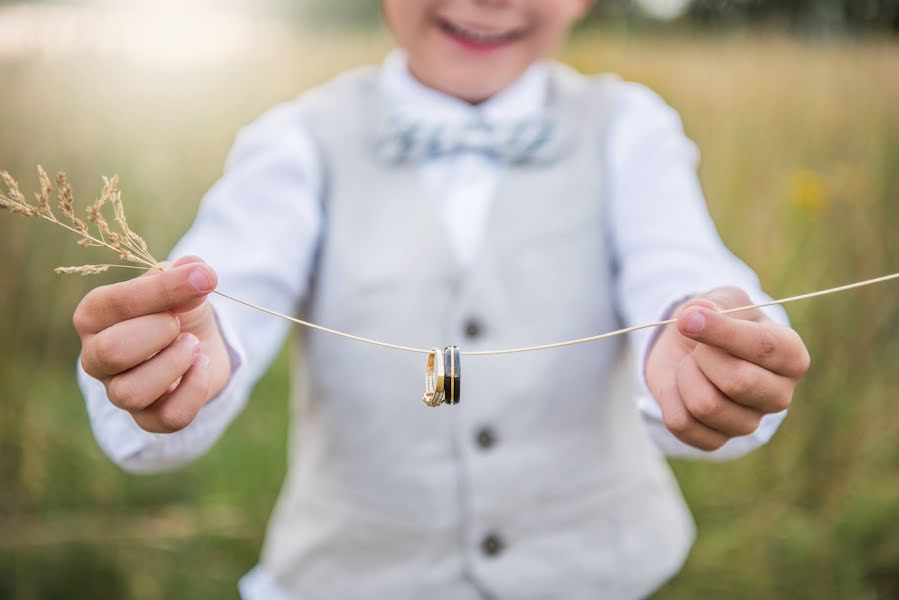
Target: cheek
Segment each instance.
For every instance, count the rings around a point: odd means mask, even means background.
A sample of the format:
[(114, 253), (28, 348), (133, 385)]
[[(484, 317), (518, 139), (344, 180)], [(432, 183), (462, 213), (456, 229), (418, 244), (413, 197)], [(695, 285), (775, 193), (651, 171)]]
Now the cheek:
[(532, 41), (534, 49), (544, 54), (550, 53), (559, 45), (563, 42), (568, 32), (577, 19), (573, 13), (555, 11), (554, 12), (544, 11), (535, 16), (535, 22), (539, 24)]
[(384, 0), (382, 7), (385, 21), (398, 44), (404, 47), (413, 47), (421, 43), (422, 36), (426, 34), (428, 22), (427, 13), (429, 3), (423, 0)]

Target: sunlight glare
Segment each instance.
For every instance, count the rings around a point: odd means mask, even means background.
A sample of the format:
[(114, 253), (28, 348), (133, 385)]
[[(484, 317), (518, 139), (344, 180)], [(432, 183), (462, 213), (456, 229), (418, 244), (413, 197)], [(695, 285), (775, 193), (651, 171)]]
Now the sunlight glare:
[(208, 0), (118, 0), (106, 4), (89, 6), (16, 4), (0, 7), (0, 59), (36, 56), (58, 56), (80, 51), (91, 51), (113, 55), (149, 66), (171, 68), (192, 67), (221, 63), (257, 49), (266, 36), (262, 30), (261, 23), (248, 14), (214, 7)]

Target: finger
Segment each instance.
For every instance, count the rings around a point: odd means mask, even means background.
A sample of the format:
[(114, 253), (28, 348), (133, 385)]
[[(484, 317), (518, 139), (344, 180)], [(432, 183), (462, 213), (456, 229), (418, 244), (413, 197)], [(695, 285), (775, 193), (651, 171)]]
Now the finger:
[(672, 384), (662, 391), (656, 397), (662, 411), (665, 426), (681, 441), (693, 447), (706, 451), (715, 451), (724, 445), (728, 438), (723, 434), (698, 421), (687, 409), (674, 382)]
[(692, 307), (704, 307), (713, 310), (719, 310), (718, 305), (713, 301), (702, 298), (694, 298), (685, 302), (678, 307), (673, 314), (671, 318), (677, 318), (687, 310)]
[[(711, 307), (719, 312), (723, 310), (740, 308), (750, 306), (754, 303), (749, 295), (743, 289), (731, 286), (715, 288), (714, 289), (701, 295), (702, 298), (712, 302), (715, 306)], [(759, 322), (767, 318), (761, 309), (757, 308), (750, 308), (752, 309), (740, 310), (729, 314), (734, 318), (742, 320), (747, 320)]]
[(103, 379), (123, 372), (143, 362), (173, 342), (180, 330), (180, 323), (178, 317), (168, 312), (162, 312), (121, 322), (101, 331), (86, 342), (82, 354), (82, 365), (86, 373), (98, 379)]
[(755, 322), (731, 318), (708, 309), (700, 308), (691, 308), (680, 315), (677, 325), (681, 334), (696, 341), (722, 349), (737, 357), (751, 362), (776, 373), (797, 379), (807, 370), (809, 362), (808, 353), (801, 339), (794, 330), (769, 321)]
[(779, 412), (789, 407), (795, 385), (794, 380), (770, 371), (748, 361), (738, 358), (727, 352), (701, 343), (693, 352), (697, 366), (716, 388), (730, 399), (743, 405), (760, 411), (765, 414)]
[(154, 357), (132, 369), (113, 378), (107, 383), (107, 394), (112, 404), (130, 412), (143, 410), (165, 394), (170, 385), (186, 373), (194, 362), (200, 350), (199, 340), (191, 334), (182, 334), (176, 341)]
[(116, 323), (141, 316), (186, 306), (208, 295), (218, 285), (215, 271), (204, 263), (189, 263), (152, 276), (140, 277), (124, 282), (97, 288), (87, 294), (75, 312), (74, 322), (76, 329), (82, 336), (98, 332)]
[(762, 413), (735, 402), (723, 394), (705, 375), (699, 367), (692, 354), (685, 357), (678, 366), (675, 372), (678, 391), (688, 412), (700, 422), (728, 437), (743, 436), (753, 433), (761, 423)]
[(207, 400), (211, 378), (209, 366), (209, 359), (204, 354), (200, 354), (194, 363), (184, 375), (181, 382), (173, 392), (168, 393), (148, 407), (132, 414), (135, 421), (142, 429), (156, 433), (171, 433), (185, 428), (191, 423)]

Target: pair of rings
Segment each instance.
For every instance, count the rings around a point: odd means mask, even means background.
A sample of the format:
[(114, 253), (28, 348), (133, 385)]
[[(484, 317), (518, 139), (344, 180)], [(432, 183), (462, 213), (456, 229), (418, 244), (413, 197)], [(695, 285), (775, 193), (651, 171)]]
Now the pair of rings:
[(460, 379), (461, 369), (460, 352), (458, 346), (449, 346), (443, 349), (433, 347), (428, 356), (425, 369), (425, 392), (422, 400), (426, 406), (436, 407), (442, 404), (458, 404), (460, 400)]

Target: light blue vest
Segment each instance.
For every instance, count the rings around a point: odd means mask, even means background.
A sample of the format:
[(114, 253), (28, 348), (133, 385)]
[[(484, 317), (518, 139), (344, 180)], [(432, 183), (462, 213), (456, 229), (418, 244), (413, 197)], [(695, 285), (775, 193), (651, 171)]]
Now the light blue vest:
[[(300, 599), (627, 598), (645, 596), (678, 570), (693, 540), (693, 524), (669, 468), (647, 436), (636, 410), (630, 359), (621, 339), (513, 355), (462, 358), (462, 404), (433, 410), (422, 405), (424, 356), (389, 350), (302, 329), (296, 361), (289, 472), (269, 528), (262, 565)], [(551, 66), (549, 107), (572, 134), (566, 158), (554, 164), (507, 169), (495, 197), (480, 258), (473, 270), (463, 270), (445, 240), (444, 228), (414, 166), (385, 167), (369, 151), (376, 123), (386, 114), (371, 69), (349, 73), (300, 98), (301, 112), (318, 145), (326, 172), (323, 205), (327, 220), (310, 295), (301, 313), (316, 323), (368, 337), (421, 347), (459, 345), (463, 351), (514, 347), (571, 339), (620, 327), (611, 295), (613, 273), (603, 228), (604, 137), (614, 79), (587, 79), (560, 65)]]

